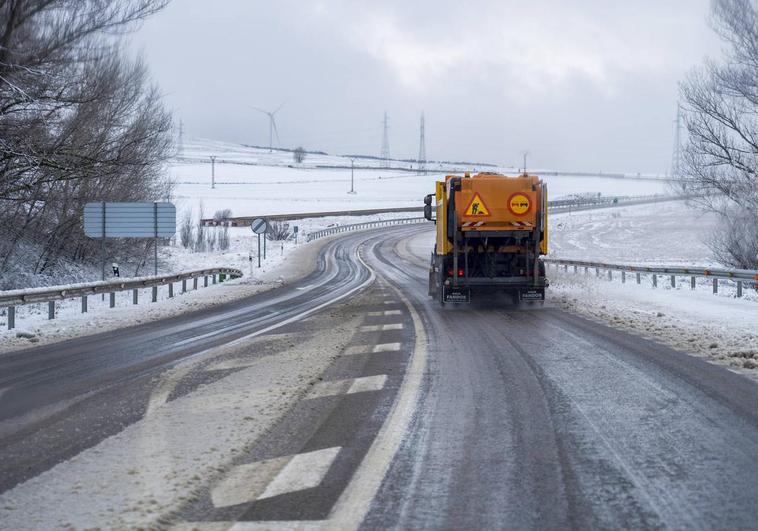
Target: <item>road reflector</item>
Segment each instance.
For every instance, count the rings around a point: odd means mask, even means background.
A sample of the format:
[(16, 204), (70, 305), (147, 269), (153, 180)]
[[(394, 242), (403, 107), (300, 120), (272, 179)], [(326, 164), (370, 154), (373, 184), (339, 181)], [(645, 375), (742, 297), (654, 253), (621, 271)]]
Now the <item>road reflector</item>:
[(477, 192), (471, 201), (468, 206), (465, 212), (465, 216), (490, 216), (491, 214), (489, 210)]

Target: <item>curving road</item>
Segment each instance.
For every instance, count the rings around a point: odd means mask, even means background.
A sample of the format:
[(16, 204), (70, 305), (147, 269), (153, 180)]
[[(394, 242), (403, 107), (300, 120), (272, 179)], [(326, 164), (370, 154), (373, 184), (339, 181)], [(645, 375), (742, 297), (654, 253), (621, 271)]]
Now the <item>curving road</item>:
[[(328, 382), (382, 377), (382, 385), (327, 398), (305, 399), (287, 412), (263, 440), (250, 441), (242, 464), (270, 463), (285, 456), (302, 469), (326, 455), (329, 459), (317, 483), (295, 478), (285, 489), (286, 465), (258, 497), (220, 505), (213, 486), (229, 479), (213, 477), (171, 516), (172, 526), (230, 525), (235, 522), (286, 522), (283, 527), (478, 529), (586, 529), (590, 528), (753, 529), (757, 518), (752, 503), (758, 483), (758, 385), (745, 377), (638, 337), (544, 306), (513, 307), (494, 300), (441, 308), (426, 296), (426, 270), (431, 243), (429, 227), (419, 226), (353, 233), (324, 245), (316, 272), (294, 285), (195, 314), (0, 356), (0, 455), (0, 491), (20, 496), (25, 483), (144, 418), (158, 379), (178, 362), (223, 346), (299, 326), (309, 315), (322, 315), (327, 308), (343, 308), (345, 316), (365, 315), (361, 341), (372, 348), (338, 358), (321, 377)], [(295, 462), (291, 455), (309, 456)]]

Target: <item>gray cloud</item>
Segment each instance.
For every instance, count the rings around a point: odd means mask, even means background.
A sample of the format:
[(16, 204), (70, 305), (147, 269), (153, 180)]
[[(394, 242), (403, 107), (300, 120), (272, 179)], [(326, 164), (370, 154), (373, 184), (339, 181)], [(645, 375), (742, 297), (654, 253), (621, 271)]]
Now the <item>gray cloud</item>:
[(381, 116), (385, 109), (391, 114), (391, 149), (394, 156), (413, 157), (418, 149), (418, 112), (427, 112), (427, 150), (430, 158), (482, 160), (516, 164), (521, 149), (530, 148), (534, 165), (561, 169), (666, 171), (670, 160), (678, 80), (707, 54), (716, 55), (720, 47), (707, 24), (709, 0), (637, 0), (633, 2), (540, 0), (377, 2), (326, 0), (321, 2), (176, 0), (133, 35), (133, 47), (145, 55), (155, 78), (190, 135), (261, 144), (268, 142), (267, 120), (248, 106), (273, 108), (286, 101), (278, 119), (282, 143), (342, 153), (378, 153), (381, 139)]

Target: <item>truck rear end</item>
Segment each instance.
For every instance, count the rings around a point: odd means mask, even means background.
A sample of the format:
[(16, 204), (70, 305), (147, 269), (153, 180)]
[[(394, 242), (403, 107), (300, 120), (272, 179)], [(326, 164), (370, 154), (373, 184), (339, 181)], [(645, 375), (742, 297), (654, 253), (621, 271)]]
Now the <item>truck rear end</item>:
[(545, 289), (548, 285), (543, 264), (539, 257), (547, 253), (547, 187), (538, 177), (530, 175), (511, 177), (489, 173), (482, 173), (472, 176), (447, 176), (444, 181), (436, 183), (436, 192), (425, 197), (425, 217), (436, 222), (436, 242), (429, 274), (429, 295), (442, 302), (469, 302), (477, 292), (500, 292), (510, 296), (515, 300), (544, 300)]

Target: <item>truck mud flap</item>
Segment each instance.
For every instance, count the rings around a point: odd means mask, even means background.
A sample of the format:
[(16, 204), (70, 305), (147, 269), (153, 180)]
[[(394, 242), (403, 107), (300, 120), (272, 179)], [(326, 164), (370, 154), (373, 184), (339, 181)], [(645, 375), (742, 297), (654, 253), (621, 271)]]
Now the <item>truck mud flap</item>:
[(527, 290), (519, 292), (519, 297), (521, 301), (545, 301), (545, 294), (544, 290)]
[(444, 285), (443, 290), (444, 297), (443, 299), (445, 303), (470, 303), (470, 290), (467, 288), (456, 288), (445, 286)]

